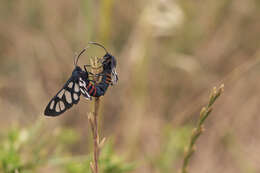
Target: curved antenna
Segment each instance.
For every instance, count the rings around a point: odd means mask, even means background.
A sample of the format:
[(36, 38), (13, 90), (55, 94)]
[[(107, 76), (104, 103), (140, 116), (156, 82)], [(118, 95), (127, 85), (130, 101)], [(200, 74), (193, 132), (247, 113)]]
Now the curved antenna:
[(78, 62), (79, 57), (86, 51), (88, 47), (86, 48), (85, 48), (77, 55), (76, 53), (76, 57), (74, 59), (74, 65), (76, 66)]
[(90, 42), (87, 44), (93, 44), (103, 48), (104, 49), (107, 54), (108, 52), (104, 46), (98, 43), (94, 42)]

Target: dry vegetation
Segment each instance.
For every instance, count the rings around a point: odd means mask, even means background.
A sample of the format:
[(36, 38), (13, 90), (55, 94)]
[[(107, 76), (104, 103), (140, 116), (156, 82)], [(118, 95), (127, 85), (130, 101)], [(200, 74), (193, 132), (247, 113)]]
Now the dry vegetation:
[[(37, 172), (58, 172), (79, 173), (90, 169), (81, 165), (72, 165), (79, 160), (89, 161), (88, 154), (92, 151), (91, 128), (85, 126), (88, 121), (86, 112), (91, 111), (91, 103), (83, 99), (69, 111), (57, 118), (47, 118), (43, 116), (43, 111), (50, 98), (61, 88), (72, 71), (74, 53), (85, 47), (88, 41), (96, 41), (104, 44), (118, 60), (119, 85), (109, 88), (106, 97), (102, 98), (101, 113), (99, 119), (102, 136), (106, 136), (108, 145), (101, 156), (101, 169), (106, 173), (122, 173), (129, 170), (133, 173), (172, 173), (181, 168), (184, 148), (187, 144), (192, 129), (196, 124), (201, 106), (206, 103), (209, 90), (214, 86), (225, 82), (225, 93), (216, 104), (214, 111), (205, 124), (207, 131), (198, 139), (197, 152), (192, 158), (189, 167), (190, 173), (256, 173), (260, 171), (260, 134), (259, 125), (260, 121), (258, 107), (260, 103), (259, 97), (260, 27), (260, 4), (258, 0), (210, 0), (206, 1), (178, 0), (133, 0), (129, 1), (109, 0), (92, 1), (88, 0), (70, 1), (26, 0), (22, 1), (8, 0), (0, 0), (0, 7), (0, 160), (14, 151), (23, 151), (20, 160), (34, 160), (27, 167), (37, 167)], [(90, 57), (103, 55), (103, 50), (92, 48), (80, 60), (81, 65), (88, 63)], [(19, 165), (19, 161), (12, 155), (11, 161)], [(67, 160), (66, 170), (59, 170)]]

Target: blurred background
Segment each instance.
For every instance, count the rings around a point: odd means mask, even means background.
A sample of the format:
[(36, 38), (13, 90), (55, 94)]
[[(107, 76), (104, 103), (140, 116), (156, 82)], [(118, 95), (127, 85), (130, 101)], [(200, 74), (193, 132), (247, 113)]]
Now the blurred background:
[[(30, 172), (71, 173), (89, 172), (89, 160), (92, 149), (91, 132), (86, 115), (91, 109), (92, 103), (82, 98), (80, 103), (59, 117), (49, 118), (42, 114), (49, 101), (65, 83), (74, 68), (73, 61), (75, 54), (84, 48), (90, 40), (103, 44), (118, 61), (119, 84), (109, 88), (102, 100), (100, 115), (100, 135), (108, 138), (101, 155), (101, 165), (103, 173), (175, 173), (181, 168), (184, 148), (188, 143), (191, 132), (197, 121), (201, 107), (206, 104), (212, 87), (224, 83), (225, 91), (214, 107), (213, 113), (207, 120), (205, 126), (206, 132), (198, 139), (197, 149), (189, 167), (190, 173), (217, 173), (221, 172), (236, 173), (255, 173), (260, 171), (260, 119), (258, 110), (260, 103), (259, 99), (260, 49), (260, 0), (210, 0), (206, 1), (172, 0), (133, 0), (129, 1), (109, 0), (92, 1), (88, 0), (69, 1), (29, 0), (0, 0), (0, 7), (0, 163), (0, 172)], [(104, 51), (100, 48), (93, 46), (80, 58), (79, 65), (88, 64), (91, 57), (104, 55)]]

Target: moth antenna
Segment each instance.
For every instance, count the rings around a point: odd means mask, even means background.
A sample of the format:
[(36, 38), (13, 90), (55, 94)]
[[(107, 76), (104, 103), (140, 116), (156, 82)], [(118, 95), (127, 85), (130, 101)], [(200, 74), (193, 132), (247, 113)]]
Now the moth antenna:
[(93, 44), (103, 48), (104, 49), (107, 54), (108, 52), (104, 46), (96, 42), (90, 42), (87, 44)]
[(76, 57), (74, 59), (74, 65), (76, 66), (78, 62), (80, 56), (87, 50), (89, 46), (85, 48), (77, 55), (77, 54), (76, 52)]

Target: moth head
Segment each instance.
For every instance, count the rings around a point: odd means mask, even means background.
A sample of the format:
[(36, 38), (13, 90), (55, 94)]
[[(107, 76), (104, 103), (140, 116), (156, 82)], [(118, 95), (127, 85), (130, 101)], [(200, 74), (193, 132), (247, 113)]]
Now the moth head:
[(79, 77), (86, 78), (87, 80), (88, 76), (88, 73), (87, 72), (82, 70), (81, 67), (77, 66), (76, 66), (72, 73), (72, 76), (78, 78)]
[(80, 68), (82, 67), (76, 66), (75, 67), (75, 68), (72, 73), (72, 76), (78, 76), (84, 71)]
[(104, 49), (106, 53), (103, 57), (102, 62), (103, 66), (104, 64), (108, 64), (111, 65), (111, 68), (116, 68), (116, 64), (117, 64), (115, 57), (113, 56), (109, 53), (108, 52), (104, 46), (98, 43), (94, 42), (89, 42), (89, 44), (93, 44), (98, 46)]
[(110, 69), (115, 69), (117, 64), (117, 62), (115, 58), (115, 57), (108, 53), (104, 55), (102, 63), (104, 66), (106, 64), (110, 66), (112, 68)]
[(82, 67), (76, 66), (74, 70), (74, 71), (79, 73), (83, 71), (81, 68)]

